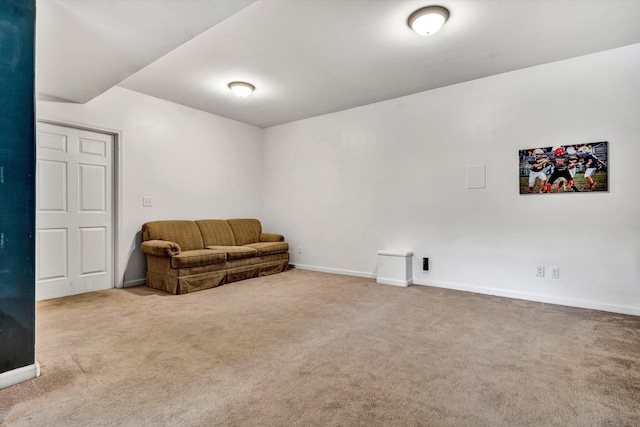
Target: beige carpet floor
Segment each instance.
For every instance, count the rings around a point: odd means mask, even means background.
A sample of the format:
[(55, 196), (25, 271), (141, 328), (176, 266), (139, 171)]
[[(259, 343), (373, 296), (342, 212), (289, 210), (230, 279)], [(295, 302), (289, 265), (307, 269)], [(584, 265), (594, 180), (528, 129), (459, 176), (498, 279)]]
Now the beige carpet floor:
[(177, 297), (144, 287), (102, 291), (38, 303), (37, 355), (42, 376), (0, 391), (0, 425), (12, 426), (640, 426), (640, 317), (636, 317), (418, 286), (402, 288), (376, 284), (374, 280), (293, 269), (277, 275), (238, 282)]

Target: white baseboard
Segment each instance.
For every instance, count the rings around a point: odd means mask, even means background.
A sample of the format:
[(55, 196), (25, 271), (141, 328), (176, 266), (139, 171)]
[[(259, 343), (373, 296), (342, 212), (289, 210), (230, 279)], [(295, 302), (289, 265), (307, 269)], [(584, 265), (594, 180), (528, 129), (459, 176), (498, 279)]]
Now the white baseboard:
[(406, 287), (412, 284), (414, 280), (410, 279), (405, 281), (403, 280), (399, 280), (386, 278), (382, 278), (378, 277), (376, 280), (377, 283), (391, 285), (395, 286)]
[(138, 279), (126, 281), (122, 284), (124, 288), (136, 286), (143, 285), (146, 283), (146, 278), (141, 278), (143, 279)]
[(294, 264), (290, 263), (291, 266), (298, 269), (329, 273), (334, 274), (346, 275), (359, 277), (372, 278), (376, 278), (376, 274), (370, 273), (338, 269), (329, 268), (298, 264)]
[[(449, 282), (435, 282), (427, 280), (413, 278), (408, 284), (428, 286), (469, 292), (510, 298), (580, 308), (610, 312), (629, 315), (640, 316), (640, 308), (636, 307), (609, 304), (565, 298), (558, 298), (550, 296), (494, 288)], [(376, 274), (362, 272), (296, 264), (291, 264), (296, 268), (307, 270), (360, 277), (373, 278), (378, 280)], [(394, 283), (385, 283), (399, 286), (406, 286), (403, 281), (394, 281)]]
[(5, 372), (0, 374), (0, 389), (6, 388), (19, 383), (38, 377), (40, 374), (40, 368), (39, 364), (35, 363), (35, 364), (30, 365)]
[(478, 286), (449, 282), (436, 282), (414, 278), (414, 284), (476, 293), (504, 297), (544, 303), (596, 310), (631, 315), (640, 316), (640, 308), (636, 307), (606, 304), (596, 302), (554, 297), (543, 295), (513, 291), (487, 287)]

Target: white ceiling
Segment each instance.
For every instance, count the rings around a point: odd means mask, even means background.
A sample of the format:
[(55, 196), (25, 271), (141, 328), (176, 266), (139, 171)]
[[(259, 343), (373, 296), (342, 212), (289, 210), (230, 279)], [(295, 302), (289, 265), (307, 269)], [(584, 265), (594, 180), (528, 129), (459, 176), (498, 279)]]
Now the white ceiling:
[[(640, 0), (224, 0), (37, 0), (37, 90), (40, 99), (86, 102), (115, 85), (261, 127), (267, 127), (510, 71), (640, 42)], [(428, 37), (417, 36), (406, 24), (408, 16), (415, 10), (434, 3), (450, 9), (450, 19), (439, 33)], [(256, 85), (256, 91), (249, 98), (236, 98), (227, 88), (228, 81), (244, 80)]]
[(39, 99), (55, 100), (82, 103), (87, 102), (192, 38), (222, 21), (256, 0), (235, 0), (231, 1), (209, 0), (37, 0), (36, 39), (37, 89)]

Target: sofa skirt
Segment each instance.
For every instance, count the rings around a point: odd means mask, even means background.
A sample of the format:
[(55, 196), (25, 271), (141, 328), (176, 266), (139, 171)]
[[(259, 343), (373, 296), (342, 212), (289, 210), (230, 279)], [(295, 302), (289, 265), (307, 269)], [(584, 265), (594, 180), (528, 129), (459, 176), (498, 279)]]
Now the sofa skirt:
[(183, 294), (211, 288), (224, 284), (251, 278), (276, 274), (284, 271), (288, 268), (289, 253), (280, 253), (259, 257), (244, 259), (209, 265), (183, 268), (172, 268), (169, 258), (148, 257), (147, 286), (174, 294)]
[(258, 274), (260, 277), (279, 273), (285, 271), (288, 266), (288, 259), (286, 260), (282, 260), (274, 261), (266, 263), (260, 265), (259, 272)]
[(211, 288), (218, 286), (225, 283), (225, 271), (217, 271), (213, 272), (185, 277), (180, 277), (178, 281), (178, 290), (180, 294), (183, 294)]
[(253, 265), (252, 266), (248, 266), (228, 269), (226, 272), (226, 283), (230, 283), (233, 282), (247, 279), (257, 277), (259, 272), (259, 265)]
[(218, 286), (225, 283), (226, 275), (225, 269), (220, 271), (209, 272), (182, 277), (178, 277), (174, 275), (164, 273), (149, 271), (147, 273), (147, 286), (174, 294), (183, 294), (211, 288)]

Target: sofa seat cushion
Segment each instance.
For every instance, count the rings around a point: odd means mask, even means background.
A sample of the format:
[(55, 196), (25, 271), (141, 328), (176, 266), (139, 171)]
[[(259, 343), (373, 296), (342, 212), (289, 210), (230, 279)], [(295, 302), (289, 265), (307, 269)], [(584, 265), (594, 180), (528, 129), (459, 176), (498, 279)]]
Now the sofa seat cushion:
[(257, 243), (248, 244), (242, 247), (248, 247), (253, 248), (257, 250), (258, 256), (262, 256), (274, 254), (279, 253), (288, 252), (289, 248), (288, 243), (282, 242), (261, 242)]
[(254, 258), (258, 256), (258, 252), (257, 249), (243, 246), (207, 246), (206, 248), (211, 250), (222, 251), (227, 254), (227, 260), (229, 261), (248, 258)]
[(193, 267), (218, 263), (226, 263), (226, 252), (222, 251), (206, 249), (197, 250), (184, 251), (179, 254), (172, 257), (171, 260), (171, 268), (178, 268)]

